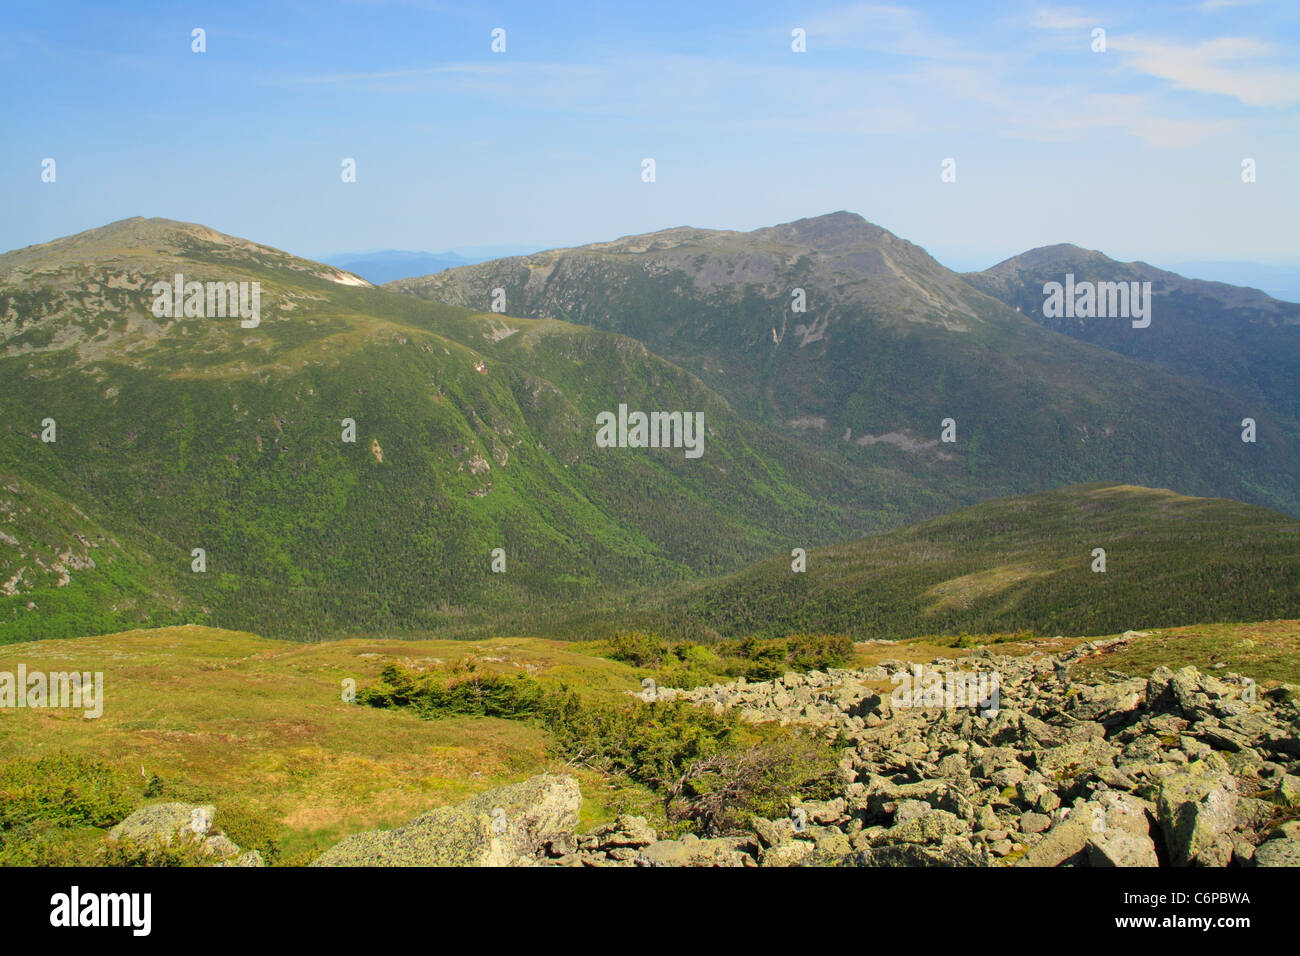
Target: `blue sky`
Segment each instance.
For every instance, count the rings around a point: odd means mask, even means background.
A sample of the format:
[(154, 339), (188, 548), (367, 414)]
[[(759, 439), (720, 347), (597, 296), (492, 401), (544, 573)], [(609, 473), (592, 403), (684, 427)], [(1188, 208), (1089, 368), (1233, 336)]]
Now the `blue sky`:
[[(0, 122), (0, 249), (16, 248), (137, 214), (195, 221), (310, 257), (358, 249), (577, 244), (683, 224), (743, 230), (840, 209), (858, 212), (959, 268), (978, 268), (1034, 246), (1065, 241), (1155, 263), (1209, 259), (1300, 263), (1300, 4), (1218, 0), (1144, 4), (934, 3), (899, 4), (721, 3), (443, 3), (408, 0), (109, 4), (8, 0), (0, 11)], [(339, 164), (356, 159), (357, 183), (342, 183)], [(940, 182), (941, 162), (956, 159), (957, 182)], [(641, 161), (655, 158), (657, 182), (641, 182)], [(191, 30), (205, 29), (207, 52), (191, 52)], [(41, 182), (41, 162), (56, 159), (57, 182)], [(1241, 161), (1256, 160), (1257, 182), (1241, 182)], [(491, 52), (491, 30), (506, 30), (506, 52)], [(807, 53), (790, 50), (794, 28), (806, 30)], [(1095, 27), (1106, 30), (1106, 53), (1091, 51)]]

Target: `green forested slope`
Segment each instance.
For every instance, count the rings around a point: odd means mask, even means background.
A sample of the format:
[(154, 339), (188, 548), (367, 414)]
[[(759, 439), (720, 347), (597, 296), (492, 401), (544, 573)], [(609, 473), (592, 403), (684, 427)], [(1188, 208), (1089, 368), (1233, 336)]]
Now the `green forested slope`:
[[(850, 213), (840, 212), (746, 233), (684, 228), (457, 268), (391, 285), (409, 295), (483, 309), (500, 288), (511, 313), (561, 318), (633, 336), (658, 354), (694, 372), (747, 418), (860, 465), (899, 469), (967, 503), (1088, 481), (1117, 481), (1242, 500), (1300, 515), (1300, 426), (1295, 417), (1261, 413), (1260, 388), (1242, 385), (1254, 374), (1269, 379), (1270, 394), (1280, 394), (1295, 377), (1254, 365), (1243, 374), (1190, 377), (1187, 365), (1159, 363), (1162, 355), (1202, 331), (1172, 316), (1167, 302), (1158, 302), (1159, 324), (1137, 331), (1123, 318), (1092, 323), (1107, 332), (1091, 344), (1046, 327), (982, 290), (999, 291), (945, 269), (922, 249)], [(1241, 442), (1241, 419), (1257, 418), (1258, 442)], [(1284, 342), (1276, 329), (1259, 338), (1252, 355)], [(1131, 339), (1146, 343), (1141, 351), (1111, 351), (1103, 347)], [(1197, 345), (1210, 359), (1233, 362), (1237, 353)], [(941, 421), (952, 418), (956, 442), (941, 443)], [(807, 311), (795, 311), (799, 290)]]
[[(644, 616), (648, 623), (689, 621), (694, 628), (727, 636), (815, 631), (843, 632), (861, 638), (1028, 630), (1047, 635), (1109, 633), (1129, 628), (1294, 617), (1300, 610), (1300, 522), (1272, 511), (1227, 500), (1192, 498), (1154, 489), (1096, 483), (989, 502), (896, 531), (808, 553), (805, 573), (794, 573), (785, 553), (664, 603)], [(1105, 549), (1106, 572), (1092, 571), (1096, 548)]]
[[(333, 270), (200, 228), (161, 220), (129, 221), (0, 258), (0, 311), (5, 348), (0, 360), (0, 466), (61, 502), (74, 504), (109, 533), (150, 551), (169, 590), (193, 596), (168, 615), (280, 636), (315, 637), (361, 628), (414, 630), (463, 625), (504, 607), (523, 625), (556, 604), (626, 584), (649, 585), (738, 568), (796, 532), (825, 541), (896, 523), (919, 506), (938, 511), (945, 500), (898, 475), (853, 468), (747, 423), (696, 379), (625, 338), (575, 326), (475, 314), (360, 285), (343, 285)], [(704, 457), (687, 460), (682, 449), (598, 449), (593, 442), (595, 415), (624, 402), (635, 408), (705, 412)], [(151, 283), (181, 270), (188, 279), (261, 282), (261, 325), (247, 330), (234, 318), (157, 319), (149, 313)], [(1, 604), (8, 640), (78, 632), (28, 605), (32, 595), (21, 582)], [(206, 550), (207, 572), (191, 572), (193, 548)], [(506, 573), (492, 574), (490, 552), (506, 551)], [(0, 568), (8, 579), (25, 558), (15, 551)], [(57, 442), (39, 440), (46, 418), (56, 421)], [(343, 419), (356, 422), (356, 443), (342, 442)], [(40, 546), (63, 547), (61, 528)], [(87, 587), (103, 569), (86, 570)]]

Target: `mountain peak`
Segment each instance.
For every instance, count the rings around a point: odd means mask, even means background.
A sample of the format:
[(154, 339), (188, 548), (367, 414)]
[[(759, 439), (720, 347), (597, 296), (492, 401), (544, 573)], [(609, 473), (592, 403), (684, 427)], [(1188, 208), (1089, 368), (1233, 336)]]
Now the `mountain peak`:
[(1099, 251), (1085, 248), (1071, 243), (1058, 243), (1034, 248), (1004, 260), (984, 271), (986, 275), (998, 276), (1023, 270), (1035, 270), (1076, 267), (1086, 264), (1096, 265), (1113, 264), (1117, 262)]
[(146, 271), (167, 263), (181, 263), (192, 257), (197, 246), (208, 257), (219, 259), (236, 267), (240, 264), (255, 263), (263, 267), (309, 274), (345, 285), (370, 285), (366, 280), (345, 271), (291, 255), (278, 249), (220, 232), (205, 225), (156, 217), (149, 218), (136, 216), (116, 221), (69, 236), (0, 254), (0, 278), (53, 273), (94, 263), (123, 265), (130, 260)]
[(754, 230), (751, 236), (804, 245), (822, 252), (838, 252), (870, 245), (902, 242), (894, 234), (870, 222), (859, 214), (843, 210)]

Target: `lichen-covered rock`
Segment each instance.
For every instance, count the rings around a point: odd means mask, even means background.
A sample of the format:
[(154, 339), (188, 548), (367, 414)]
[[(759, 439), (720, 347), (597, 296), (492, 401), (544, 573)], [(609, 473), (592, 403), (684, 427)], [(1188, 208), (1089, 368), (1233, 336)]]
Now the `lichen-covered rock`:
[(664, 867), (686, 866), (723, 867), (754, 865), (755, 860), (748, 852), (749, 841), (744, 838), (727, 838), (701, 839), (692, 835), (688, 835), (680, 840), (659, 841), (641, 849), (636, 861), (641, 866)]
[(1289, 774), (1282, 774), (1277, 784), (1276, 795), (1279, 801), (1293, 808), (1300, 808), (1300, 777)]
[[(1219, 862), (1223, 852), (1213, 849), (1220, 839), (1236, 826), (1239, 795), (1236, 783), (1223, 760), (1214, 753), (1207, 758), (1190, 763), (1185, 770), (1165, 777), (1161, 782), (1157, 802), (1158, 819), (1174, 866), (1186, 866), (1198, 861), (1203, 864)], [(1198, 858), (1208, 850), (1211, 854), (1204, 861)]]
[(811, 859), (816, 849), (815, 845), (811, 841), (803, 840), (792, 840), (792, 841), (764, 849), (759, 858), (760, 865), (764, 867), (784, 867), (797, 866), (806, 862)]
[(1092, 836), (1087, 843), (1087, 851), (1089, 864), (1094, 867), (1157, 867), (1159, 863), (1154, 841), (1148, 836), (1141, 836), (1119, 831)]
[(1073, 808), (1071, 812), (1048, 830), (1040, 841), (1033, 846), (1016, 862), (1016, 866), (1033, 866), (1052, 867), (1057, 866), (1083, 853), (1094, 832), (1093, 828), (1099, 814), (1104, 817), (1104, 811), (1098, 805), (1081, 803)]
[(751, 820), (751, 827), (763, 847), (768, 848), (778, 846), (791, 841), (795, 836), (793, 822), (787, 818), (772, 820), (756, 817)]
[(1290, 838), (1282, 837), (1268, 840), (1257, 847), (1253, 854), (1253, 864), (1262, 867), (1300, 867), (1300, 838)]
[(255, 852), (243, 853), (238, 845), (218, 829), (213, 829), (217, 809), (211, 805), (197, 805), (172, 802), (148, 805), (134, 812), (110, 830), (108, 840), (112, 842), (128, 842), (141, 847), (156, 845), (171, 847), (186, 843), (194, 843), (203, 855), (212, 857), (215, 865), (263, 866), (261, 855)]
[(346, 838), (315, 860), (317, 866), (537, 866), (551, 846), (573, 843), (582, 797), (576, 781), (570, 776), (543, 774), (518, 784), (486, 791), (461, 804), (435, 809), (392, 831), (367, 831)]
[(936, 844), (887, 844), (866, 849), (847, 858), (846, 862), (852, 865), (880, 867), (969, 867), (985, 865), (989, 862), (987, 853), (975, 848), (967, 839), (957, 836), (951, 836)]
[(1122, 720), (1138, 708), (1144, 700), (1148, 684), (1147, 679), (1138, 678), (1111, 684), (1106, 684), (1085, 688), (1069, 702), (1067, 712), (1078, 719), (1109, 724)]
[(580, 838), (579, 845), (589, 841), (593, 848), (603, 850), (624, 847), (640, 847), (655, 842), (657, 838), (656, 831), (649, 824), (645, 817), (622, 814), (612, 823), (596, 829)]
[(926, 813), (912, 817), (894, 825), (886, 833), (886, 840), (897, 843), (941, 843), (946, 837), (969, 835), (969, 825), (949, 812), (941, 810), (931, 810)]

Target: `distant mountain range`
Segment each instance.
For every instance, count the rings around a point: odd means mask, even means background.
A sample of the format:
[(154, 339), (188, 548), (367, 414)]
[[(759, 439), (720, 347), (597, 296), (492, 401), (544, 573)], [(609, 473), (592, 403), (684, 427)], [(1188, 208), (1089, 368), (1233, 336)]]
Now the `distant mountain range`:
[[(434, 253), (396, 250), (344, 253), (325, 256), (320, 261), (360, 275), (377, 285), (405, 278), (417, 278), (461, 266), (481, 263), (500, 258), (528, 255), (538, 251), (537, 247), (502, 245), (473, 247)], [(1300, 302), (1300, 267), (1233, 261), (1192, 261), (1168, 264), (1167, 269), (1188, 277), (1260, 290), (1272, 297), (1291, 303)]]
[[(1213, 386), (1230, 388), (1244, 417), (1273, 417), (1294, 433), (1294, 424), (1300, 421), (1300, 304), (1277, 300), (1258, 290), (1187, 278), (1140, 262), (1120, 263), (1099, 252), (1064, 244), (1031, 250), (982, 272), (965, 275), (967, 281), (1050, 329), (1130, 357), (1148, 361), (1178, 375), (1191, 377)], [(1043, 286), (1050, 281), (1060, 282), (1067, 273), (1077, 282), (1151, 282), (1153, 298), (1153, 320), (1148, 328), (1134, 329), (1130, 323), (1100, 319), (1045, 316)]]
[[(1141, 264), (1125, 265), (1068, 245), (1035, 250), (981, 273), (960, 275), (945, 268), (920, 248), (852, 213), (840, 212), (746, 233), (684, 228), (468, 266), (391, 284), (393, 289), (450, 304), (487, 310), (495, 288), (503, 290), (507, 313), (554, 317), (632, 336), (658, 354), (692, 371), (748, 419), (857, 463), (900, 469), (967, 502), (1079, 482), (1109, 480), (1240, 499), (1300, 514), (1300, 307), (1250, 290), (1188, 280)], [(1146, 329), (1122, 318), (1050, 321), (1041, 315), (1044, 281), (1063, 281), (1070, 271), (1082, 279), (1153, 279), (1154, 319)], [(1256, 420), (1258, 442), (1242, 442), (1242, 419)], [(944, 442), (943, 421), (951, 419), (957, 441)]]
[(325, 257), (322, 261), (361, 276), (375, 284), (381, 284), (404, 278), (430, 274), (454, 267), (477, 263), (504, 256), (524, 254), (534, 251), (534, 247), (508, 246), (470, 247), (463, 250), (436, 253), (390, 250), (361, 253), (342, 253)]
[[(696, 378), (625, 337), (563, 323), (469, 312), (376, 288), (348, 273), (194, 225), (155, 219), (134, 219), (0, 256), (0, 486), (9, 523), (0, 544), (0, 641), (119, 630), (148, 623), (211, 621), (277, 636), (314, 637), (362, 628), (413, 630), (467, 626), (502, 607), (534, 623), (554, 604), (732, 569), (798, 537), (822, 541), (895, 523), (927, 495), (904, 473), (857, 467), (743, 420)], [(692, 461), (679, 449), (603, 450), (593, 444), (595, 418), (622, 405), (704, 413), (706, 454)], [(153, 284), (180, 273), (184, 282), (260, 282), (260, 323), (247, 329), (238, 318), (157, 317)], [(492, 551), (503, 548), (506, 573), (492, 572)], [(192, 571), (195, 548), (204, 551), (205, 571)], [(345, 420), (355, 422), (355, 443), (344, 442)]]
[[(309, 639), (349, 633), (528, 633), (653, 592), (656, 603), (772, 555), (839, 544), (998, 496), (1034, 493), (1087, 480), (1168, 487), (1180, 493), (1233, 498), (1300, 515), (1294, 376), (1297, 308), (1252, 291), (1198, 282), (1065, 246), (1033, 252), (976, 275), (956, 275), (915, 246), (849, 213), (838, 213), (746, 233), (685, 228), (456, 268), (378, 288), (356, 274), (188, 223), (136, 218), (0, 256), (0, 643), (190, 621)], [(1152, 325), (1051, 323), (1038, 314), (1042, 281), (1062, 270), (1153, 282)], [(705, 454), (693, 459), (678, 448), (598, 447), (597, 418), (629, 410), (703, 413)], [(155, 282), (259, 284), (258, 321), (159, 310)], [(984, 527), (955, 520), (934, 533), (952, 545)], [(1213, 568), (1214, 536), (1179, 557)], [(1244, 415), (1258, 419), (1258, 442), (1239, 440)]]

